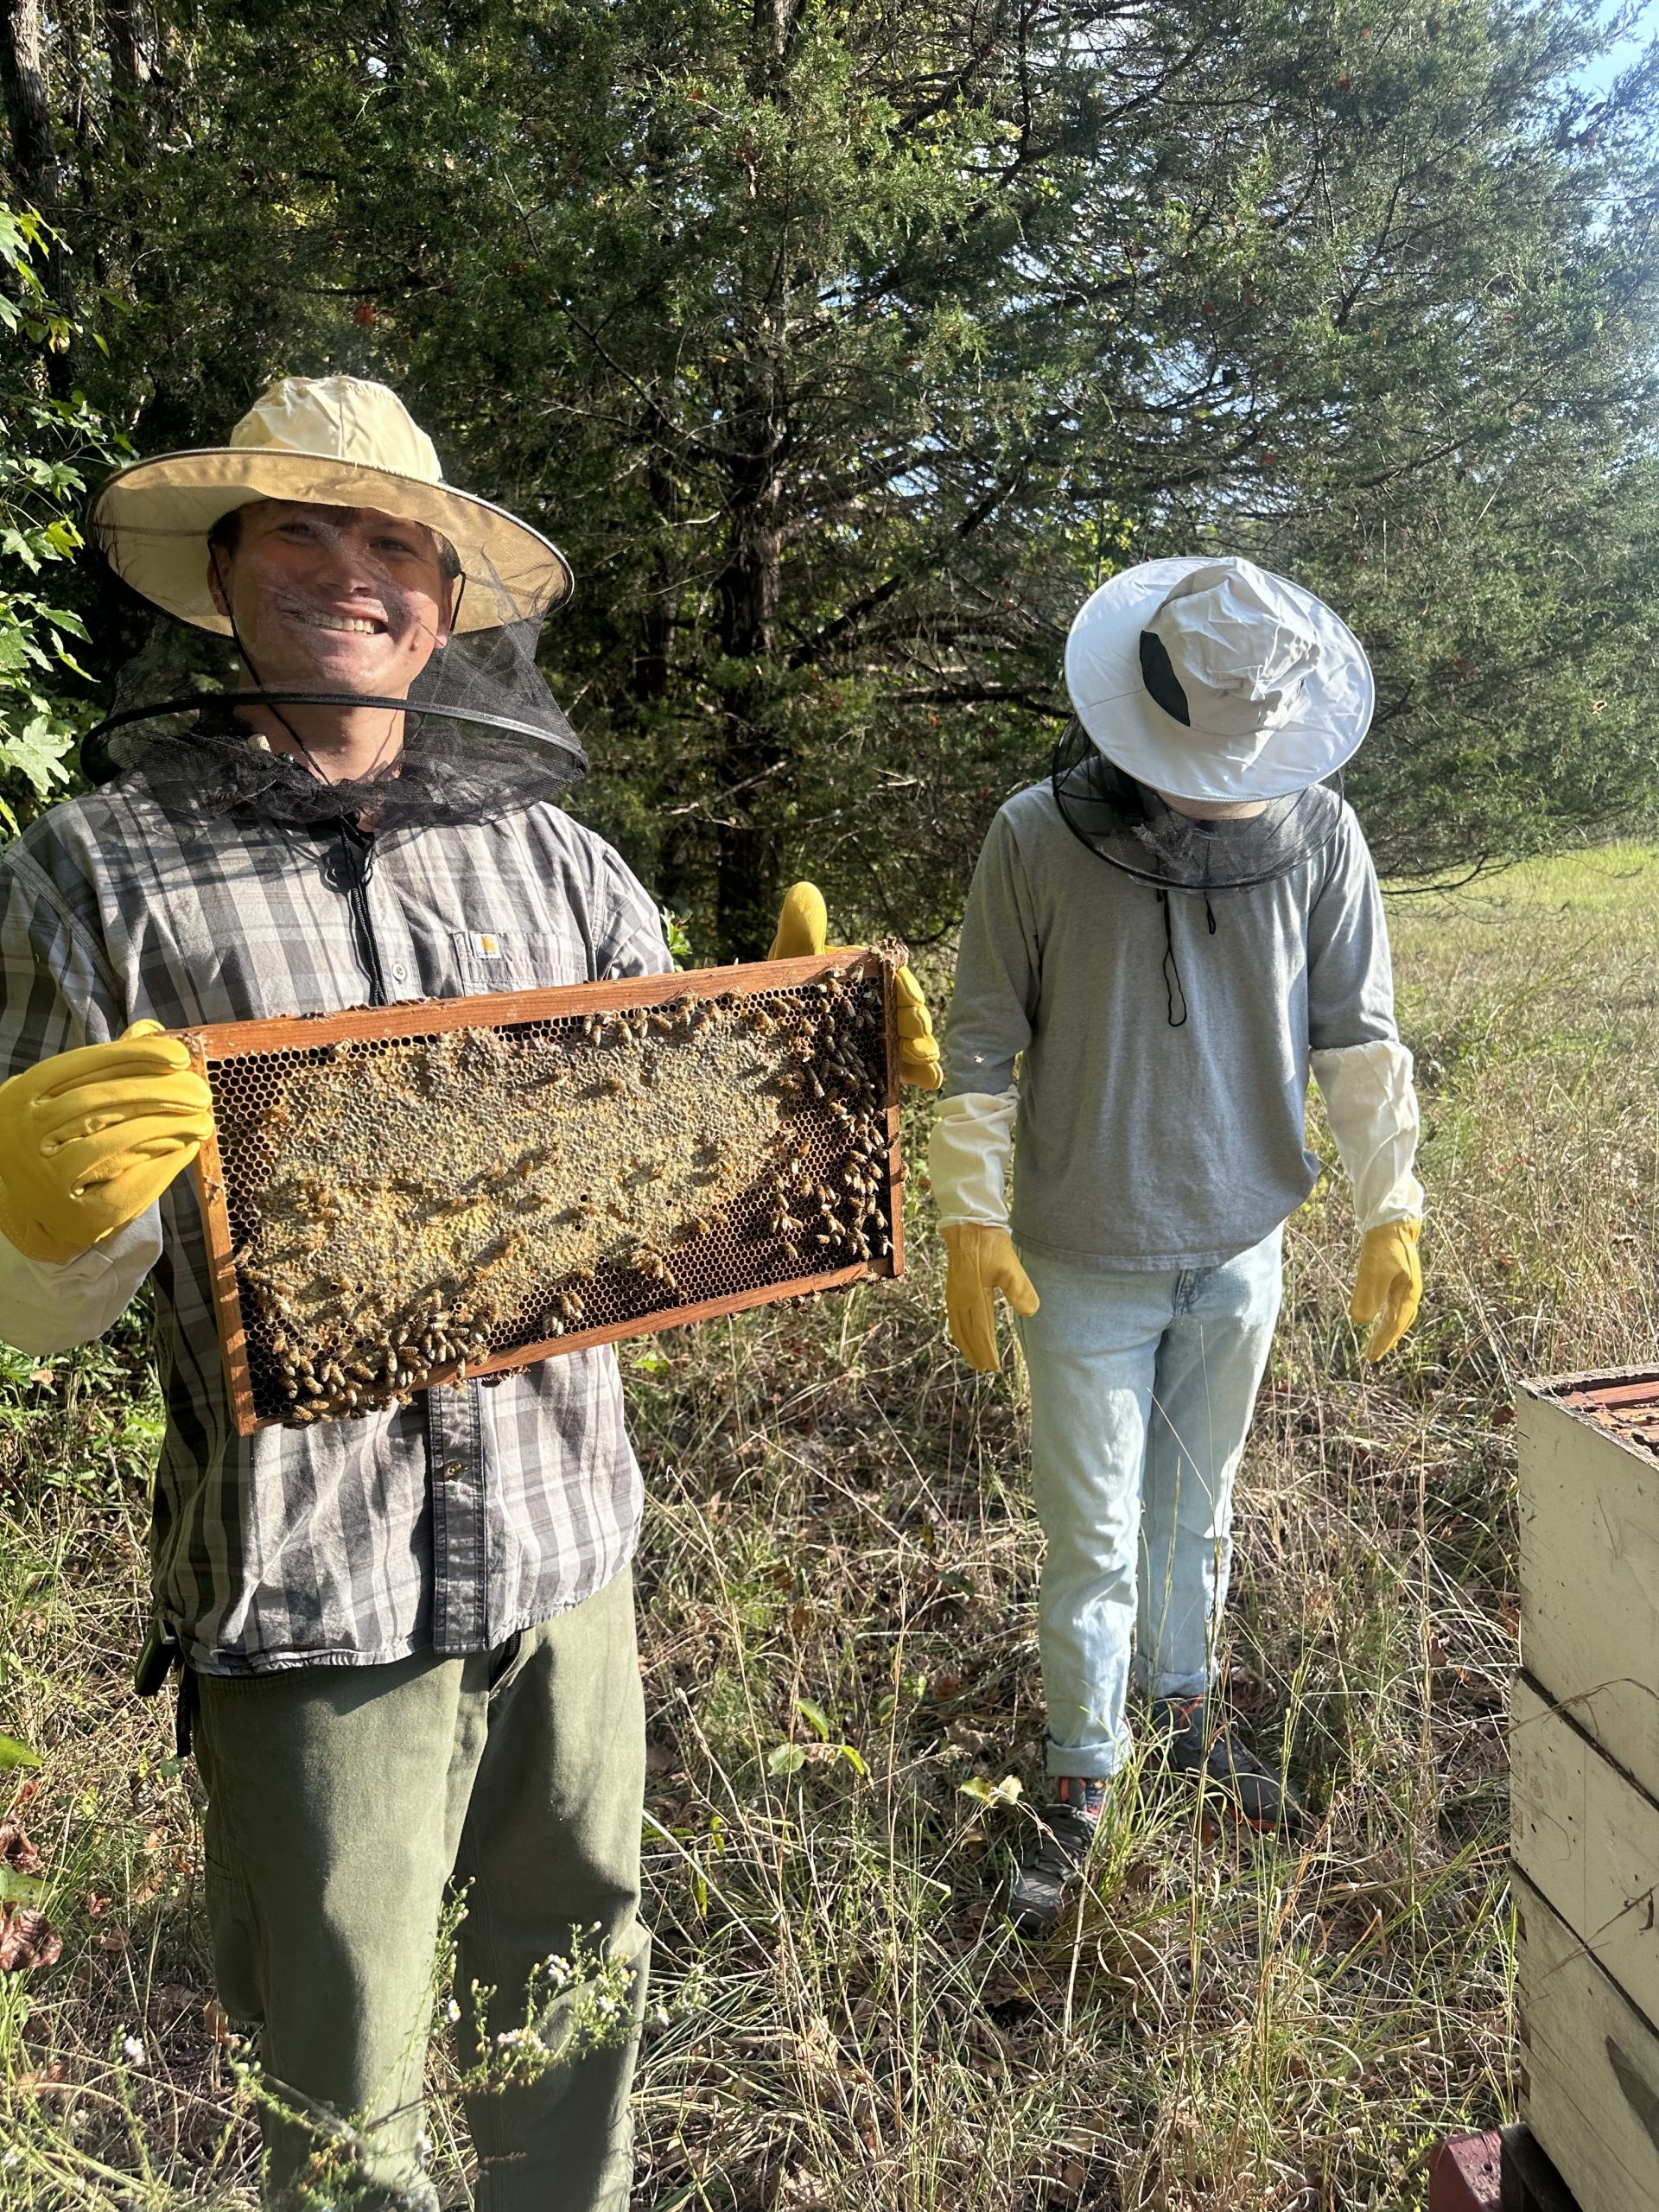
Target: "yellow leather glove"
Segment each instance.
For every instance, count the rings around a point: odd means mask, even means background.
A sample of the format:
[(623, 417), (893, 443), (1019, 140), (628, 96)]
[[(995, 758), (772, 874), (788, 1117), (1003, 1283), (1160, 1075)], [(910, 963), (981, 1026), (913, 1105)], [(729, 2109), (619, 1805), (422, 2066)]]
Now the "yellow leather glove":
[(151, 1020), (134, 1023), (118, 1040), (60, 1053), (0, 1084), (0, 1230), (25, 1256), (61, 1264), (143, 1214), (190, 1161), (213, 1130), (209, 1085), (191, 1066), (188, 1048)]
[(1422, 1224), (1417, 1219), (1378, 1225), (1364, 1234), (1350, 1313), (1351, 1320), (1360, 1327), (1375, 1322), (1361, 1355), (1370, 1361), (1380, 1360), (1402, 1339), (1414, 1319), (1421, 1300), (1422, 1281), (1418, 1247)]
[(945, 1298), (950, 1339), (970, 1366), (982, 1372), (994, 1372), (1001, 1364), (995, 1333), (994, 1294), (1000, 1289), (1017, 1313), (1027, 1317), (1038, 1312), (1040, 1301), (1018, 1258), (1008, 1230), (977, 1223), (947, 1225), (942, 1232), (949, 1254)]
[[(943, 1080), (939, 1049), (921, 988), (907, 964), (898, 970), (893, 981), (898, 1001), (899, 1073), (901, 1082), (928, 1090), (939, 1089)], [(827, 909), (821, 893), (812, 883), (801, 880), (785, 893), (769, 958), (804, 957), (832, 950), (827, 946)]]

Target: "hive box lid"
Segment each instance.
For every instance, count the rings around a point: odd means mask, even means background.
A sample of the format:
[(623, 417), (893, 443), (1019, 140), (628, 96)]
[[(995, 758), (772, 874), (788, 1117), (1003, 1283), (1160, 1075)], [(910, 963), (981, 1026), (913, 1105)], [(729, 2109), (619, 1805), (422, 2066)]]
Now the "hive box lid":
[(1631, 1452), (1651, 1459), (1659, 1454), (1659, 1366), (1644, 1366), (1522, 1380), (1522, 1422), (1528, 1407), (1548, 1408), (1591, 1428)]

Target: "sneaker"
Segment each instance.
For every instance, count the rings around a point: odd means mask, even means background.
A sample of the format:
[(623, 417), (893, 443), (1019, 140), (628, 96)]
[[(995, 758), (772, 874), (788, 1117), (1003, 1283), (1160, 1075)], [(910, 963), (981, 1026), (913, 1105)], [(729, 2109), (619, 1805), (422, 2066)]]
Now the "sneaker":
[(1285, 1778), (1262, 1764), (1230, 1725), (1212, 1713), (1204, 1695), (1187, 1700), (1156, 1699), (1152, 1705), (1154, 1726), (1163, 1739), (1165, 1761), (1173, 1771), (1204, 1776), (1240, 1822), (1261, 1833), (1294, 1836), (1305, 1831), (1308, 1820), (1304, 1801)]
[(1008, 1911), (1017, 1931), (1024, 1936), (1041, 1936), (1055, 1927), (1068, 1892), (1081, 1872), (1096, 1832), (1106, 1789), (1104, 1782), (1060, 1779), (1056, 1801), (1039, 1815), (1039, 1840), (1034, 1851), (1015, 1872), (1009, 1890)]

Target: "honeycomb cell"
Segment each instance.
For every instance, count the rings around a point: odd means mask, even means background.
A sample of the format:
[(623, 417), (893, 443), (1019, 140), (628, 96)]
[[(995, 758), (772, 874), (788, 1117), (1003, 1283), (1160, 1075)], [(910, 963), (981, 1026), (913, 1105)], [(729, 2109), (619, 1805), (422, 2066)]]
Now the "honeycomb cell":
[(477, 1023), (394, 1036), (338, 1036), (274, 1050), (236, 1050), (234, 1031), (216, 1032), (207, 1061), (218, 1122), (219, 1176), (235, 1287), (246, 1366), (231, 1359), (240, 1427), (360, 1416), (484, 1366), (497, 1370), (723, 1300), (785, 1294), (849, 1269), (892, 1271), (894, 1224), (886, 983), (891, 957), (764, 991), (686, 988), (664, 1002), (491, 1025), (482, 1000)]

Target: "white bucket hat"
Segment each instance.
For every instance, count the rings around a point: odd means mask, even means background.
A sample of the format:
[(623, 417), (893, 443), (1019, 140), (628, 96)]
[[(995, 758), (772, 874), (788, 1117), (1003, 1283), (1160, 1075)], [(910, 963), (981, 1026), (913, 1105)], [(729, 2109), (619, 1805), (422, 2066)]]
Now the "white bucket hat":
[(215, 521), (235, 508), (264, 499), (375, 509), (431, 528), (454, 547), (465, 580), (454, 626), (460, 632), (484, 630), (546, 613), (569, 597), (574, 578), (564, 556), (550, 540), (503, 509), (444, 482), (435, 447), (393, 391), (377, 382), (339, 375), (273, 382), (233, 429), (227, 446), (169, 453), (131, 464), (106, 482), (92, 508), (91, 532), (118, 574), (142, 594), (188, 624), (229, 635), (230, 625), (208, 593), (207, 534)]
[(1137, 780), (1178, 798), (1225, 802), (1268, 800), (1306, 788), (1336, 772), (1357, 750), (1370, 726), (1375, 702), (1375, 683), (1365, 652), (1350, 628), (1315, 594), (1243, 558), (1179, 557), (1141, 563), (1111, 578), (1090, 597), (1072, 623), (1065, 651), (1065, 678), (1074, 711), (1098, 751)]

